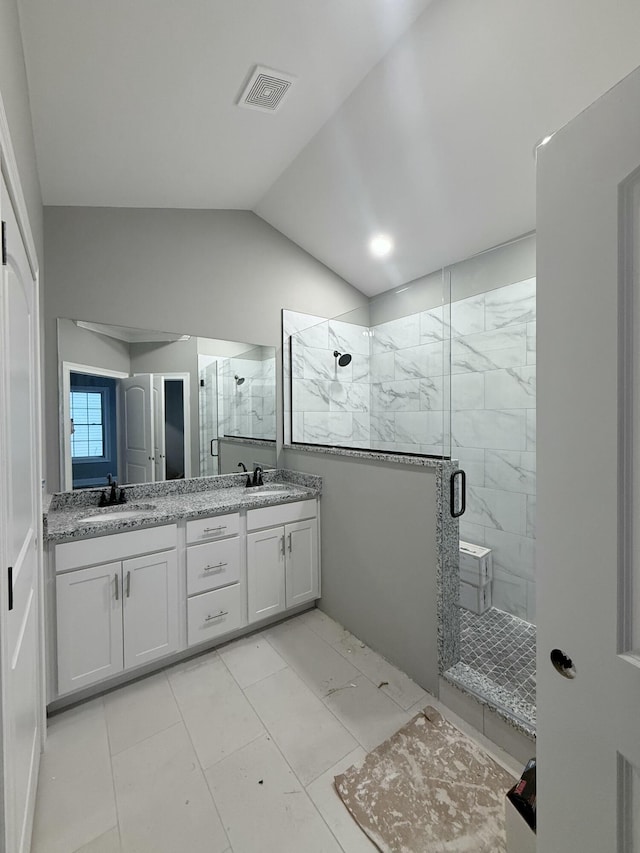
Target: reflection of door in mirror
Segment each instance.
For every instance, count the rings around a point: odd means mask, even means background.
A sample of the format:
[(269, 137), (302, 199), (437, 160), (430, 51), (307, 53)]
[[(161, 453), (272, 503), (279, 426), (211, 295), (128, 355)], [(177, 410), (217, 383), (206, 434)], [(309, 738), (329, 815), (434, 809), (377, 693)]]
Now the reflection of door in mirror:
[[(130, 423), (125, 427), (125, 402), (123, 389), (117, 393), (117, 470), (115, 463), (95, 482), (82, 485), (106, 486), (106, 474), (111, 473), (123, 486), (128, 482), (149, 482), (195, 476), (211, 476), (224, 472), (221, 460), (224, 442), (236, 442), (225, 450), (227, 461), (235, 472), (239, 458), (275, 467), (275, 410), (276, 386), (274, 349), (245, 343), (196, 337), (180, 333), (139, 329), (59, 318), (58, 323), (58, 356), (61, 381), (60, 392), (61, 479), (63, 490), (74, 488), (72, 472), (69, 400), (69, 371), (134, 381), (139, 386), (144, 382), (146, 391), (127, 395)], [(234, 373), (243, 381), (239, 384), (234, 378)], [(254, 450), (256, 439), (261, 450)]]
[(199, 355), (199, 409), (200, 449), (200, 476), (212, 476), (219, 474), (218, 457), (218, 367), (217, 360), (207, 356)]
[(124, 483), (139, 483), (184, 478), (190, 476), (189, 399), (189, 375), (171, 375), (141, 374), (121, 381), (122, 404), (124, 423), (123, 435), (124, 447)]

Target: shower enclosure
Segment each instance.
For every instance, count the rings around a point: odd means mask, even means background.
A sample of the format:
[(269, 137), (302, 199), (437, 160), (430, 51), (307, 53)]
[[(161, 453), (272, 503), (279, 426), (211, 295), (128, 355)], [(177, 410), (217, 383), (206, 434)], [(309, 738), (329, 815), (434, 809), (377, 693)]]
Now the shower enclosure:
[[(473, 609), (459, 608), (459, 659), (444, 677), (511, 715), (528, 731), (535, 729), (535, 238), (527, 237), (434, 273), (371, 300), (368, 306), (334, 319), (284, 312), (285, 442), (377, 451), (451, 461), (466, 473), (466, 509), (459, 522), (459, 541), (488, 558), (489, 571), (463, 600)], [(464, 496), (455, 494), (457, 507)]]

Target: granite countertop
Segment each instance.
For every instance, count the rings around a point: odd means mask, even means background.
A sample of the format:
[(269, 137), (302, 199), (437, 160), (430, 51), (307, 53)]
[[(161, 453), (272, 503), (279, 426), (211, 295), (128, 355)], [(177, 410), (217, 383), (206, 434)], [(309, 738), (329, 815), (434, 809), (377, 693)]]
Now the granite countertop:
[(147, 526), (171, 523), (246, 509), (257, 508), (318, 497), (322, 490), (322, 479), (316, 476), (280, 470), (264, 472), (264, 486), (260, 488), (245, 488), (246, 475), (238, 474), (124, 487), (128, 502), (111, 507), (98, 507), (101, 489), (54, 494), (44, 515), (44, 537), (51, 542), (60, 542), (133, 530)]

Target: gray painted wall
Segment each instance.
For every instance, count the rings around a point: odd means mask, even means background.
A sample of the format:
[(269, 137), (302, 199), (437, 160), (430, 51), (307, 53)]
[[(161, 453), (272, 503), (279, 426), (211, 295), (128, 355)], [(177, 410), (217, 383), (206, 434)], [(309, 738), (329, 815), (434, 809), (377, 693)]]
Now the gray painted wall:
[(275, 442), (273, 446), (255, 445), (248, 441), (241, 444), (237, 442), (220, 439), (218, 443), (219, 453), (219, 470), (221, 474), (239, 473), (238, 462), (242, 461), (251, 472), (257, 463), (264, 468), (276, 468), (277, 455)]
[(84, 329), (75, 325), (71, 320), (62, 318), (58, 322), (58, 358), (60, 362), (64, 361), (87, 365), (96, 368), (102, 368), (130, 374), (130, 355), (128, 343)]
[(251, 212), (49, 207), (45, 209), (45, 245), (47, 260), (47, 279), (44, 302), (46, 387), (45, 424), (47, 443), (47, 491), (55, 491), (59, 485), (55, 318), (66, 317), (144, 328), (175, 330), (199, 336), (252, 342), (279, 348), (281, 311), (283, 307), (330, 317), (368, 303), (363, 295)]
[(17, 4), (16, 0), (0, 0), (0, 91), (7, 116), (11, 138), (16, 157), (36, 249), (41, 266), (43, 262), (43, 219), (42, 200), (35, 156), (35, 148), (25, 65)]
[(438, 686), (437, 631), (437, 551), (436, 528), (438, 512), (435, 469), (302, 451), (283, 450), (280, 466), (323, 476), (323, 493), (321, 503), (322, 591), (321, 608), (372, 648), (406, 672), (424, 688), (437, 695)]

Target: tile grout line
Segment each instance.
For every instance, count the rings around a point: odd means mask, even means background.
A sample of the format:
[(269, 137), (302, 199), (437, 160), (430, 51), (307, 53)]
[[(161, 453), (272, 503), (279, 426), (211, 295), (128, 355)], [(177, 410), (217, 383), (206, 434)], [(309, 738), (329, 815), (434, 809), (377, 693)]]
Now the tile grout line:
[[(121, 755), (130, 749), (148, 740), (156, 735), (166, 731), (181, 722), (184, 722), (180, 708), (176, 700), (168, 678), (166, 675), (166, 670), (160, 670), (161, 673), (165, 675), (165, 679), (167, 682), (170, 689), (180, 715), (180, 720), (175, 721), (151, 734), (144, 737), (128, 746), (116, 753), (110, 753), (110, 757), (113, 758)], [(120, 687), (124, 689), (132, 685), (128, 684), (124, 684)], [(156, 677), (159, 673), (157, 672), (152, 674)], [(134, 683), (140, 683), (139, 682), (132, 682)]]
[[(329, 642), (316, 631), (315, 631), (313, 627), (305, 622), (304, 624), (318, 637), (322, 640), (331, 648), (335, 651), (345, 660), (357, 669), (363, 677), (364, 676), (374, 687), (378, 687), (374, 681), (364, 672), (360, 668), (355, 661), (350, 661), (348, 657), (342, 653), (338, 647), (332, 643)], [(378, 654), (372, 649), (365, 644), (358, 638), (342, 626), (340, 626), (343, 630), (346, 633), (359, 643), (363, 644), (365, 648), (372, 652), (374, 654)], [(388, 693), (384, 691), (382, 691), (384, 695), (397, 705), (402, 711), (407, 712), (408, 710), (401, 705), (396, 699)], [(403, 672), (397, 667), (388, 661), (380, 655), (379, 655), (380, 659), (385, 663), (395, 669), (399, 672)], [(409, 706), (409, 708), (413, 707), (418, 702), (422, 700), (418, 699)], [(428, 691), (424, 691), (424, 688), (422, 688), (415, 682), (411, 683), (415, 683), (418, 688), (428, 694)], [(332, 618), (327, 616), (328, 619)], [(339, 643), (340, 639), (336, 642)], [(340, 625), (336, 622), (335, 624)], [(403, 673), (405, 675), (407, 674)], [(408, 678), (410, 677), (406, 676)]]
[(168, 684), (177, 707), (188, 739), (196, 759), (197, 764), (203, 781), (207, 789), (215, 812), (217, 816), (226, 839), (228, 847), (224, 850), (231, 849), (231, 842), (226, 829), (225, 825), (206, 777), (206, 772), (202, 766), (199, 756), (194, 744), (187, 724), (184, 718), (181, 707), (169, 678), (167, 677)]
[[(338, 846), (343, 853), (347, 853), (339, 842), (329, 825), (309, 794), (305, 785), (299, 777), (289, 762), (266, 724), (249, 698), (245, 693), (245, 697), (258, 716), (265, 728), (268, 734), (268, 738), (271, 742), (300, 786), (311, 806), (334, 838)], [(325, 770), (307, 784), (310, 785), (331, 768)], [(351, 749), (337, 760), (340, 761), (355, 750)], [(295, 672), (294, 668), (290, 669)], [(347, 731), (346, 727), (342, 727)]]
[[(309, 685), (296, 669), (296, 668), (292, 666), (288, 666), (291, 670), (309, 690), (315, 698), (316, 698), (321, 702), (323, 706), (334, 718), (337, 722), (355, 741), (368, 755), (370, 751), (366, 745), (362, 743), (354, 733), (340, 720), (332, 709), (332, 708), (327, 705), (325, 700), (329, 697), (327, 695), (320, 697), (316, 695)], [(342, 685), (337, 690), (344, 689), (349, 689), (349, 683), (346, 684)], [(360, 675), (356, 676), (356, 678), (362, 677), (367, 678), (362, 672)], [(367, 679), (371, 684), (374, 683)], [(345, 755), (349, 754), (348, 751)], [(274, 649), (277, 653), (277, 649)], [(263, 719), (260, 717), (261, 721)]]
[(107, 744), (109, 755), (109, 761), (111, 772), (111, 776), (112, 786), (116, 816), (116, 826), (118, 831), (118, 835), (120, 850), (122, 851), (123, 847), (122, 842), (122, 836), (120, 824), (120, 817), (115, 782), (115, 775), (113, 765), (113, 756), (111, 752), (111, 742), (108, 723), (106, 706), (104, 702), (104, 697), (100, 695), (100, 700), (103, 712), (107, 739)]

